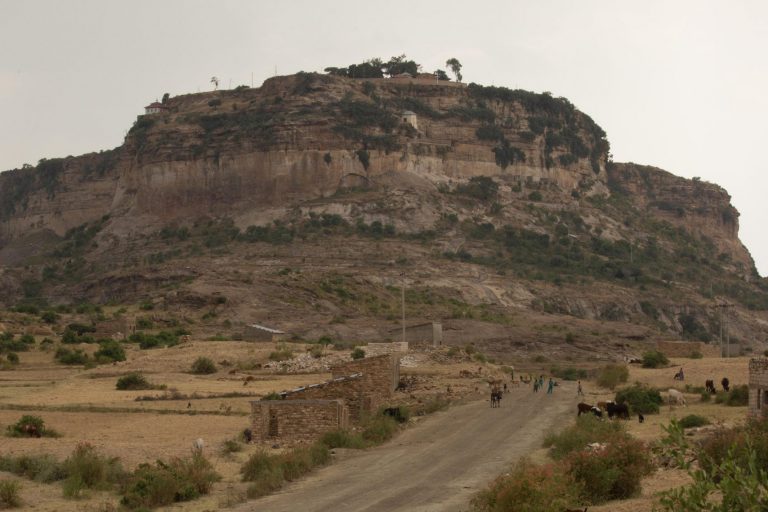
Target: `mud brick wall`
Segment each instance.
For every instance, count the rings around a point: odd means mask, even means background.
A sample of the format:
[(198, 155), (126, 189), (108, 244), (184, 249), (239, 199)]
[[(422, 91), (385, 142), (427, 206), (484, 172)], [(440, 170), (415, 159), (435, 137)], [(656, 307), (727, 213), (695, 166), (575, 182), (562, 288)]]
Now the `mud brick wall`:
[(265, 400), (251, 402), (252, 412), (252, 428), (255, 439), (263, 442), (276, 441), (287, 443), (311, 443), (327, 432), (335, 430), (349, 428), (349, 414), (343, 400)]
[(387, 404), (399, 382), (399, 356), (394, 354), (377, 356), (365, 358), (348, 362), (332, 367), (331, 371), (334, 378), (358, 373), (362, 374), (360, 389), (365, 397), (362, 410), (372, 411), (383, 405)]
[(372, 357), (381, 355), (402, 353), (403, 354), (408, 352), (408, 342), (393, 342), (389, 343), (369, 343), (363, 348), (367, 357)]
[(750, 359), (749, 366), (749, 414), (752, 416), (767, 415), (766, 410), (768, 410), (768, 359), (762, 358)]
[(288, 392), (285, 396), (285, 400), (290, 401), (313, 399), (323, 399), (328, 400), (343, 399), (348, 408), (350, 418), (355, 421), (359, 420), (362, 414), (371, 410), (371, 402), (367, 398), (363, 390), (363, 380), (362, 376), (355, 376), (351, 377), (347, 376), (336, 379), (320, 384)]
[(690, 357), (693, 353), (697, 352), (701, 353), (704, 357), (721, 357), (719, 345), (708, 344), (701, 342), (682, 342), (658, 341), (656, 349), (668, 357)]

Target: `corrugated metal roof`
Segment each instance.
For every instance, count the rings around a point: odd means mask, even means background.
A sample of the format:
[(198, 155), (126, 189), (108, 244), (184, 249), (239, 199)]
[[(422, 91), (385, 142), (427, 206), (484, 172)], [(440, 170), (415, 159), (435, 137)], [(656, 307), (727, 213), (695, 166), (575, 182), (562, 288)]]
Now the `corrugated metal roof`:
[(280, 330), (274, 329), (256, 324), (249, 324), (248, 327), (250, 327), (265, 331), (274, 334), (285, 334), (285, 332)]

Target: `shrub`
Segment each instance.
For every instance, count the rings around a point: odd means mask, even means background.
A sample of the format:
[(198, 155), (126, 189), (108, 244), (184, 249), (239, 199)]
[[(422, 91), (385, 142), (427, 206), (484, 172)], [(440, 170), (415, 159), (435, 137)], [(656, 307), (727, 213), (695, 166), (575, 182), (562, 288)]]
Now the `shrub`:
[(271, 352), (268, 358), (273, 361), (280, 361), (289, 360), (293, 358), (293, 353), (286, 345), (282, 344), (278, 346), (278, 350)]
[(744, 406), (748, 405), (749, 393), (749, 389), (747, 385), (742, 385), (740, 386), (734, 386), (728, 391), (718, 391), (715, 398), (715, 403), (723, 403), (728, 406)]
[(570, 367), (562, 368), (558, 366), (554, 366), (550, 368), (550, 373), (555, 377), (563, 380), (567, 380), (571, 381), (585, 379), (586, 379), (588, 375), (587, 370)]
[(66, 478), (66, 473), (62, 464), (51, 455), (47, 454), (41, 455), (23, 455), (16, 457), (9, 455), (4, 455), (0, 456), (0, 471), (6, 471), (25, 478), (39, 482), (45, 483), (49, 483), (61, 480)]
[(333, 431), (327, 432), (320, 438), (320, 442), (331, 449), (338, 448), (345, 448), (362, 449), (368, 445), (359, 434), (353, 433), (347, 430), (338, 429)]
[(698, 427), (711, 424), (707, 418), (699, 415), (692, 414), (684, 417), (677, 423), (683, 428), (687, 428)]
[(635, 413), (649, 414), (659, 412), (659, 408), (663, 401), (659, 391), (640, 384), (636, 384), (632, 386), (621, 390), (616, 393), (615, 400), (618, 403), (627, 403), (632, 411)]
[(527, 512), (550, 511), (561, 511), (581, 502), (581, 489), (572, 476), (565, 472), (564, 467), (559, 464), (552, 464), (541, 466), (534, 465), (529, 461), (524, 459), (515, 466), (510, 474), (499, 477), (491, 483), (488, 489), (481, 491), (475, 495), (471, 502), (473, 509), (478, 512), (493, 512), (516, 511)]
[(365, 358), (365, 352), (363, 348), (357, 347), (352, 351), (351, 356), (353, 360), (357, 360), (360, 359)]
[(612, 440), (629, 437), (623, 424), (619, 422), (603, 422), (589, 413), (578, 417), (576, 423), (558, 433), (552, 433), (545, 436), (544, 446), (550, 448), (549, 453), (553, 459), (560, 460), (575, 451), (583, 450), (588, 444), (598, 442), (602, 443)]
[(703, 354), (699, 351), (694, 351), (690, 353), (689, 357), (692, 359), (701, 359), (703, 358)]
[(204, 357), (199, 357), (193, 362), (191, 369), (192, 373), (197, 374), (212, 374), (217, 372), (217, 368), (215, 364), (211, 359)]
[(364, 424), (364, 428), (362, 432), (362, 438), (367, 441), (377, 444), (382, 443), (392, 438), (397, 430), (397, 423), (392, 417), (377, 415), (370, 419)]
[(74, 365), (87, 364), (91, 358), (81, 349), (71, 350), (60, 346), (55, 353), (54, 358), (59, 362), (66, 365)]
[(223, 442), (222, 451), (225, 454), (229, 454), (239, 452), (243, 450), (243, 445), (237, 437), (232, 439), (228, 439)]
[(599, 372), (597, 379), (597, 383), (599, 386), (613, 390), (618, 385), (627, 382), (629, 375), (629, 371), (626, 365), (620, 364), (605, 365)]
[(155, 465), (145, 463), (140, 465), (130, 476), (124, 485), (121, 504), (130, 509), (150, 508), (167, 505), (177, 502), (188, 501), (209, 493), (213, 483), (221, 479), (210, 463), (201, 453), (196, 452), (187, 458), (176, 458), (168, 462), (158, 460)]
[(18, 355), (14, 352), (9, 352), (6, 356), (9, 363), (13, 365), (18, 365), (20, 360)]
[(625, 499), (639, 494), (641, 487), (641, 479), (652, 472), (653, 468), (646, 445), (637, 439), (626, 438), (609, 441), (603, 450), (595, 451), (589, 451), (585, 450), (571, 453), (567, 459), (568, 471), (576, 481), (583, 485), (584, 493), (591, 503), (595, 504), (614, 499)]
[(260, 449), (249, 457), (247, 461), (241, 466), (240, 471), (242, 481), (247, 482), (252, 482), (260, 480), (268, 476), (278, 474), (282, 482), (282, 471), (277, 456), (268, 454), (265, 450)]
[(112, 340), (104, 340), (100, 342), (100, 347), (94, 354), (95, 358), (100, 361), (112, 362), (115, 361), (125, 361), (126, 359), (125, 351), (119, 342)]
[(533, 191), (528, 195), (528, 199), (532, 201), (542, 201), (543, 197), (541, 193), (538, 191)]
[(64, 484), (64, 496), (70, 498), (79, 498), (83, 489), (107, 489), (124, 479), (125, 474), (117, 458), (109, 458), (99, 454), (95, 448), (88, 443), (80, 443), (69, 457), (64, 461), (63, 466), (67, 478)]
[[(7, 429), (7, 436), (12, 437), (36, 437), (33, 431), (36, 431), (41, 437), (59, 437), (59, 434), (54, 430), (45, 427), (45, 422), (41, 417), (32, 415), (23, 415), (16, 423), (8, 426)], [(30, 426), (34, 429), (25, 428)]]
[(137, 372), (132, 372), (117, 379), (116, 386), (116, 390), (141, 390), (156, 389), (156, 386), (152, 385), (143, 375)]
[(656, 351), (650, 351), (643, 354), (642, 368), (656, 368), (665, 367), (669, 364), (669, 360), (663, 353)]
[(21, 501), (19, 493), (21, 486), (19, 482), (12, 480), (0, 480), (0, 505), (4, 508), (15, 508), (21, 506)]

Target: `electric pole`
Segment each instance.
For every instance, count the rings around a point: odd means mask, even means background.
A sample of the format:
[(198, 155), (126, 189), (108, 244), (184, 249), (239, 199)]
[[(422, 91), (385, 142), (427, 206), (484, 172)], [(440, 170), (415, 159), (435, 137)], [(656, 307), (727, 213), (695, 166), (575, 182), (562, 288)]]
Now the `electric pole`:
[(402, 342), (405, 343), (406, 341), (406, 337), (405, 314), (405, 274), (401, 273), (402, 280), (401, 293), (402, 317)]

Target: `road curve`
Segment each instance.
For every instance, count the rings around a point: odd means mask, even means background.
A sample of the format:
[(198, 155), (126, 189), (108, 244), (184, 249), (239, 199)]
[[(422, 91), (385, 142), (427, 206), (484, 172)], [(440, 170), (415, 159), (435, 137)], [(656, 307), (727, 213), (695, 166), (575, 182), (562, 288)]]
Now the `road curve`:
[(530, 387), (514, 389), (503, 398), (501, 408), (491, 409), (487, 400), (479, 400), (434, 414), (404, 432), (392, 441), (382, 446), (354, 454), (283, 488), (278, 493), (245, 503), (235, 509), (240, 512), (260, 511), (281, 512), (392, 512), (396, 511), (443, 512), (466, 510), (471, 496), (522, 456), (540, 448), (545, 432), (562, 426), (575, 414), (576, 392), (573, 383), (564, 383), (551, 395), (532, 392)]

